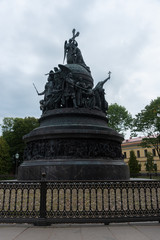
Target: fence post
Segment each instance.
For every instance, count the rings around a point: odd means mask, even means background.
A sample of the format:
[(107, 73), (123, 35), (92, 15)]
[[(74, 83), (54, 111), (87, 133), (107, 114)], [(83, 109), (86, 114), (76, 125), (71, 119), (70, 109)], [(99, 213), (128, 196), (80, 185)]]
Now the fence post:
[(42, 179), (40, 183), (40, 216), (38, 220), (37, 218), (37, 222), (34, 223), (34, 225), (39, 226), (46, 226), (51, 225), (51, 224), (47, 222), (46, 215), (46, 204), (47, 190), (47, 186), (45, 178), (46, 177), (46, 173), (42, 173)]
[(40, 218), (44, 219), (45, 217), (46, 219), (46, 191), (47, 193), (46, 188), (46, 182), (44, 179), (41, 181), (40, 194)]

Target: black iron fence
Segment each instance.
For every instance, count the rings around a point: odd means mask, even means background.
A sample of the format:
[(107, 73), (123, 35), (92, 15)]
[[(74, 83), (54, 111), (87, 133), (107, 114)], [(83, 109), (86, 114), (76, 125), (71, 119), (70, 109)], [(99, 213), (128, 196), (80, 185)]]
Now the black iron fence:
[(121, 222), (144, 221), (160, 221), (160, 181), (111, 181), (113, 182), (105, 181), (89, 181), (85, 182), (79, 181), (74, 182), (72, 181), (55, 182), (43, 181), (40, 182), (36, 181), (21, 182), (17, 181), (4, 181), (0, 183), (0, 222), (31, 223), (39, 225), (44, 225), (56, 223), (87, 223), (98, 222), (107, 224), (111, 222)]

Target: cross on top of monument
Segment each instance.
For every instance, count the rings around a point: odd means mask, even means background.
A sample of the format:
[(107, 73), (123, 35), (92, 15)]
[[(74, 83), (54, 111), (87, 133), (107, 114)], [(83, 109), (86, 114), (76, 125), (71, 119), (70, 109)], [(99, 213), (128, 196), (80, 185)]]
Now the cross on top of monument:
[(76, 37), (78, 37), (80, 33), (75, 31), (77, 30), (75, 29), (72, 30), (73, 37), (71, 39), (74, 41)]

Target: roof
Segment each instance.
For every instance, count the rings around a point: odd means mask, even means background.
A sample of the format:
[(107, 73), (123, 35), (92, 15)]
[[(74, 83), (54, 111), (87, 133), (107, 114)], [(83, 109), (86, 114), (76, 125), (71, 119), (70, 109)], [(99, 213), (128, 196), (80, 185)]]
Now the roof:
[(135, 138), (125, 139), (122, 143), (122, 144), (129, 143), (139, 142), (143, 140), (142, 139), (145, 137), (133, 137)]

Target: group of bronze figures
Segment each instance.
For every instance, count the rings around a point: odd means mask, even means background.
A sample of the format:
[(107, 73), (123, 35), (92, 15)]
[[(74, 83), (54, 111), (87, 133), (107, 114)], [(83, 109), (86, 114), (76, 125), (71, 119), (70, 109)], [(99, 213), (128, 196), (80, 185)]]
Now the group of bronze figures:
[(104, 98), (105, 92), (103, 86), (107, 81), (110, 77), (110, 71), (108, 78), (100, 82), (93, 88), (93, 84), (85, 80), (85, 74), (79, 75), (77, 76), (73, 70), (69, 66), (74, 65), (74, 69), (78, 70), (78, 66), (82, 66), (80, 67), (87, 71), (89, 76), (93, 80), (91, 76), (89, 67), (85, 63), (82, 56), (80, 49), (78, 48), (78, 44), (75, 39), (79, 34), (79, 32), (76, 33), (74, 28), (73, 30), (73, 37), (69, 41), (65, 41), (64, 48), (64, 60), (67, 59), (67, 65), (62, 65), (60, 64), (48, 73), (48, 78), (44, 91), (40, 93), (37, 91), (38, 95), (44, 95), (44, 99), (40, 101), (40, 107), (43, 113), (49, 110), (60, 108), (85, 108), (103, 110), (101, 111), (106, 112), (108, 108), (108, 104)]
[(115, 141), (114, 144), (109, 141), (105, 142), (101, 140), (97, 141), (93, 139), (88, 142), (88, 140), (84, 139), (81, 142), (77, 139), (71, 139), (66, 141), (65, 139), (47, 139), (49, 140), (44, 140), (32, 141), (28, 144), (24, 152), (24, 160), (28, 160), (47, 159), (62, 159), (64, 158), (73, 159), (77, 158), (82, 159), (88, 158), (89, 159), (106, 158), (110, 158), (114, 159), (117, 158), (122, 159), (123, 157), (121, 152), (121, 148)]

